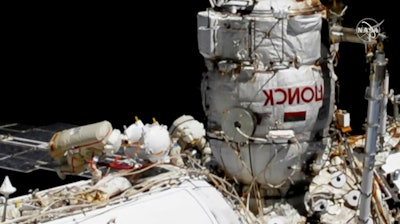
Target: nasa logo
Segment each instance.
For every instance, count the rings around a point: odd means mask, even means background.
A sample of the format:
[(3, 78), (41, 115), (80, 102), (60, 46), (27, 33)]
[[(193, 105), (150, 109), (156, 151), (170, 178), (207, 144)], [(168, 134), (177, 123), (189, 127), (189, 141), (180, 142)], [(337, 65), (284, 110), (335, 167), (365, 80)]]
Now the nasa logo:
[(380, 27), (383, 22), (383, 21), (379, 23), (375, 20), (371, 18), (365, 18), (358, 22), (358, 23), (355, 30), (357, 37), (366, 42), (370, 42), (376, 39), (380, 33), (381, 32)]
[(264, 104), (264, 106), (270, 106), (286, 104), (292, 105), (295, 104), (308, 103), (312, 101), (322, 101), (324, 93), (324, 87), (321, 83), (321, 85), (309, 86), (292, 88), (288, 88), (264, 89), (263, 92), (266, 97)]

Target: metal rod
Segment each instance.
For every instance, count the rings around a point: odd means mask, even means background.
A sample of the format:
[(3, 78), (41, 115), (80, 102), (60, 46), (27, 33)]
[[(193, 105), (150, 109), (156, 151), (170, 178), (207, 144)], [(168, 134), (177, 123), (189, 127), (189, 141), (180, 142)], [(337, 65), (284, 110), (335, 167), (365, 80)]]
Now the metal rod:
[(370, 85), (367, 94), (368, 103), (367, 120), (366, 142), (361, 187), (361, 195), (359, 207), (360, 211), (359, 219), (359, 223), (368, 224), (373, 222), (371, 215), (371, 200), (373, 187), (374, 173), (375, 160), (378, 134), (379, 122), (380, 106), (382, 94), (382, 88), (383, 82), (386, 72), (386, 58), (382, 48), (379, 47), (375, 54), (375, 59), (371, 65)]
[(7, 205), (8, 201), (8, 195), (5, 195), (5, 200), (3, 208), (3, 211), (2, 222), (5, 222), (6, 220)]
[(383, 85), (382, 90), (383, 92), (381, 101), (380, 112), (380, 118), (379, 137), (379, 143), (382, 151), (384, 142), (384, 137), (386, 132), (387, 124), (386, 126), (387, 120), (387, 108), (389, 92), (389, 73), (386, 71), (385, 73)]

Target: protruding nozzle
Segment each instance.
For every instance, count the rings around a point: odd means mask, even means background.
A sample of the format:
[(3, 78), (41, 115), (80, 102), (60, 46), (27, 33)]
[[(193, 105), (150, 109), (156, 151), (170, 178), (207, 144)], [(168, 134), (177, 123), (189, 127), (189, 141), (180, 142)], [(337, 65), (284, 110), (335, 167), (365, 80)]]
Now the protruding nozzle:
[(152, 119), (154, 124), (159, 124), (159, 122), (153, 117)]
[(5, 176), (5, 178), (0, 188), (0, 193), (6, 197), (8, 197), (8, 196), (16, 191), (16, 188), (13, 186), (12, 185), (10, 181), (8, 176)]

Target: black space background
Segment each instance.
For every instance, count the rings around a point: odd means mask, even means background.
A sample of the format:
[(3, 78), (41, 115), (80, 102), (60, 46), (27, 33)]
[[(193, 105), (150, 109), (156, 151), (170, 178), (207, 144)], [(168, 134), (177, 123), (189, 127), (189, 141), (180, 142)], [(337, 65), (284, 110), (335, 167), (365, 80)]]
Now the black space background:
[[(131, 125), (136, 115), (145, 123), (151, 123), (153, 117), (162, 124), (171, 125), (174, 119), (183, 114), (191, 115), (198, 119), (204, 120), (199, 89), (203, 64), (203, 60), (198, 51), (196, 14), (209, 6), (208, 0), (190, 0), (182, 4), (177, 1), (112, 2), (72, 3), (68, 2), (46, 3), (21, 3), (5, 7), (1, 29), (1, 37), (0, 120), (39, 125), (57, 122), (63, 122), (81, 125), (88, 124), (103, 120), (109, 120), (115, 128), (122, 129), (123, 125)], [(369, 83), (368, 65), (365, 61), (365, 50), (363, 45), (341, 43), (339, 63), (336, 69), (340, 86), (338, 107), (351, 112), (351, 123), (355, 133), (360, 131), (367, 114), (367, 101), (364, 97), (365, 90)], [(348, 7), (342, 24), (347, 27), (355, 27), (360, 20), (367, 17), (380, 21), (385, 20), (381, 29), (389, 36), (385, 46), (390, 76), (390, 87), (400, 94), (400, 61), (399, 30), (400, 21), (395, 13), (395, 1), (384, 0), (378, 1), (344, 1)], [(30, 186), (42, 188), (62, 183), (54, 173), (41, 171), (33, 174), (19, 174), (9, 171), (1, 171), (0, 182), (6, 174), (25, 181), (32, 177), (35, 182), (18, 185), (20, 194)]]

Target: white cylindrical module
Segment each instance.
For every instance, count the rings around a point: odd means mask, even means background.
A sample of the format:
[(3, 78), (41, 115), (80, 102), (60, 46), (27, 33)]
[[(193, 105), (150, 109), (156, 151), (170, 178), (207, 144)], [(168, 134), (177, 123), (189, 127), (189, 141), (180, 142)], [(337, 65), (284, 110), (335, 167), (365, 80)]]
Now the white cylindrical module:
[(58, 159), (63, 157), (66, 151), (71, 149), (94, 148), (103, 148), (107, 143), (108, 138), (113, 130), (111, 123), (108, 121), (102, 121), (95, 123), (91, 124), (77, 127), (61, 131), (54, 134), (50, 141), (50, 150), (52, 157)]

